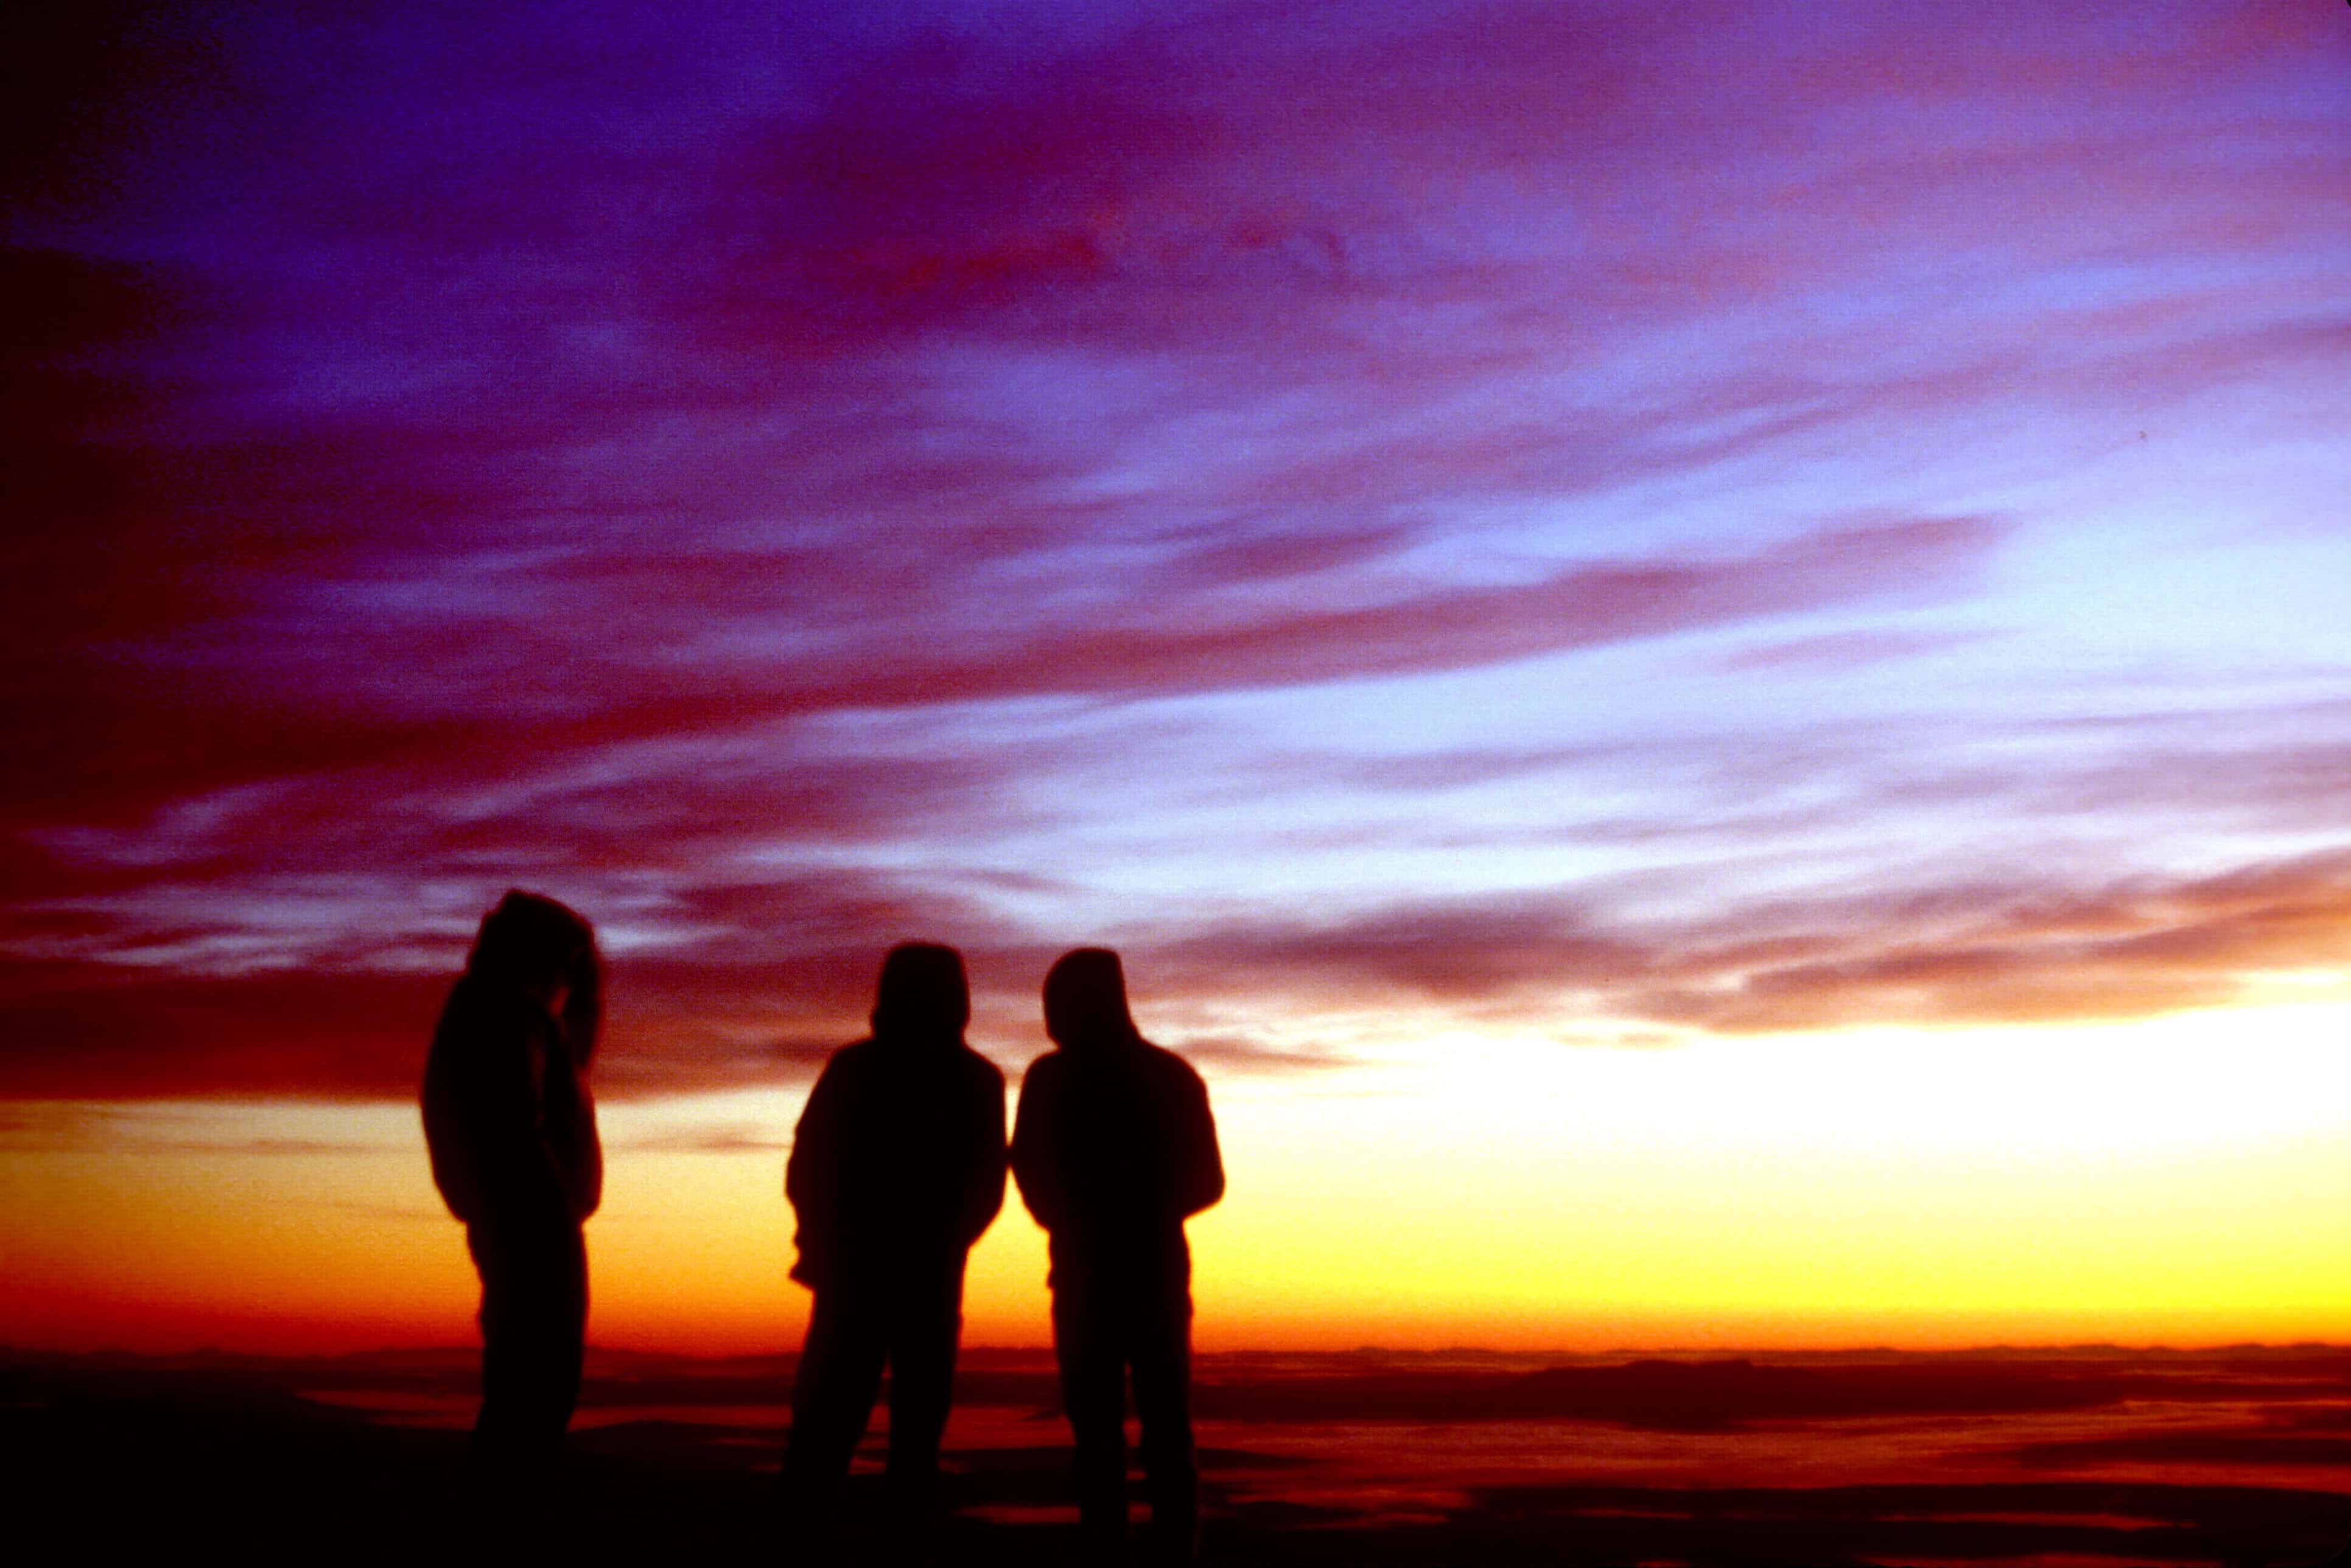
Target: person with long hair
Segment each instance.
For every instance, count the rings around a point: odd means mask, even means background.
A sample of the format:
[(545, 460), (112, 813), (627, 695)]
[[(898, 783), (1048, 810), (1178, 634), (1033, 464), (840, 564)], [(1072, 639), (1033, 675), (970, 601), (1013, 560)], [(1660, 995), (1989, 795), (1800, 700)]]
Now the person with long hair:
[(494, 1515), (518, 1503), (550, 1478), (580, 1391), (588, 1304), (588, 1268), (581, 1226), (600, 1204), (603, 1166), (588, 1074), (602, 1020), (603, 967), (589, 921), (554, 899), (510, 889), (483, 920), (464, 972), (451, 988), (434, 1035), (423, 1082), (422, 1109), (434, 1179), (450, 1209), (465, 1225), (468, 1248), (481, 1279), (482, 1398), (466, 1459), (476, 1505)]

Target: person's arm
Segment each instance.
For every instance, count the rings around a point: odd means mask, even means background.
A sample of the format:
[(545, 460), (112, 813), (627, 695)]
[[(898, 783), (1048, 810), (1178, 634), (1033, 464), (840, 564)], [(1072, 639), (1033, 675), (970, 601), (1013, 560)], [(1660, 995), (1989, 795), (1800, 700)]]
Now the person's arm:
[(419, 1097), (432, 1177), (453, 1215), (468, 1224), (482, 1214), (486, 1204), (484, 1181), (466, 1098), (466, 1048), (461, 985), (444, 1004), (430, 1045)]
[(1002, 1208), (1007, 1177), (1007, 1160), (1003, 1078), (994, 1065), (981, 1058), (973, 1070), (965, 1134), (965, 1164), (960, 1181), (959, 1239), (967, 1249), (984, 1234)]
[(569, 1223), (574, 1218), (574, 1197), (551, 1137), (547, 1117), (546, 1078), (552, 1068), (546, 1053), (562, 1047), (551, 1026), (537, 1028), (537, 1021), (518, 1009), (497, 1016), (476, 1041), (470, 1076), (468, 1118), (480, 1159), (485, 1218), (494, 1226)]
[(1038, 1223), (1050, 1232), (1064, 1227), (1069, 1216), (1069, 1198), (1064, 1158), (1061, 1145), (1056, 1070), (1050, 1056), (1033, 1061), (1023, 1077), (1009, 1155), (1011, 1171), (1025, 1206)]
[(583, 1222), (596, 1212), (600, 1206), (603, 1184), (603, 1165), (594, 1101), (583, 1069), (574, 1068), (575, 1090), (578, 1103), (579, 1134), (581, 1143), (572, 1160), (571, 1197), (574, 1218)]
[(785, 1174), (785, 1193), (796, 1215), (795, 1245), (799, 1255), (791, 1276), (813, 1286), (831, 1268), (837, 1255), (841, 1200), (841, 1172), (848, 1097), (838, 1052), (821, 1071), (797, 1124)]
[(1176, 1182), (1175, 1191), (1179, 1214), (1187, 1218), (1215, 1205), (1225, 1193), (1225, 1177), (1217, 1135), (1206, 1086), (1195, 1070), (1185, 1064), (1184, 1092), (1178, 1102), (1180, 1111), (1176, 1130)]

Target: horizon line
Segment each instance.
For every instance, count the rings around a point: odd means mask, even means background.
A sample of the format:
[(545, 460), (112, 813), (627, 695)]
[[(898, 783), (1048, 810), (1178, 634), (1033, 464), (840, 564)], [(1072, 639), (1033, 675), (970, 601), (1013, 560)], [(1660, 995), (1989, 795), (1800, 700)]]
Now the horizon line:
[[(1837, 1346), (1617, 1347), (1597, 1351), (1559, 1347), (1525, 1349), (1463, 1344), (1429, 1348), (1365, 1345), (1339, 1348), (1240, 1346), (1193, 1351), (1196, 1362), (1254, 1355), (1338, 1359), (1367, 1355), (1422, 1359), (1465, 1355), (1522, 1360), (1555, 1357), (1583, 1361), (1600, 1359), (1729, 1361), (1749, 1356), (1819, 1358), (1864, 1355), (1918, 1359), (2009, 1354), (2101, 1353), (2146, 1355), (2212, 1354), (2232, 1353), (2351, 1353), (2351, 1342), (2304, 1340), (2278, 1343), (2239, 1340), (2209, 1344), (2085, 1341), (2042, 1343), (1997, 1342), (1976, 1345), (1907, 1349), (1880, 1343)], [(120, 1359), (151, 1362), (209, 1359), (267, 1362), (320, 1362), (374, 1356), (479, 1355), (479, 1341), (387, 1344), (342, 1350), (275, 1352), (208, 1345), (181, 1350), (142, 1350), (121, 1347), (71, 1349), (0, 1343), (0, 1358)], [(585, 1348), (590, 1355), (654, 1357), (716, 1364), (799, 1356), (799, 1347), (716, 1353), (590, 1343)], [(959, 1355), (1018, 1354), (1052, 1355), (1051, 1344), (965, 1344)]]

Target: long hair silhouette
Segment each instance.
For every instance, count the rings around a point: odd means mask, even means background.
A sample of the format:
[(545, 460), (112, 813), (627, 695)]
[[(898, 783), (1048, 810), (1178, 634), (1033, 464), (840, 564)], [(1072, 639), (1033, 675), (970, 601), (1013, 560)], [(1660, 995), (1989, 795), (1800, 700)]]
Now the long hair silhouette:
[(538, 976), (559, 975), (569, 992), (560, 1017), (574, 1061), (583, 1068), (590, 1064), (600, 1040), (603, 1017), (604, 965), (590, 922), (569, 906), (544, 895), (510, 888), (483, 919), (466, 962), (466, 973), (494, 984), (518, 988)]

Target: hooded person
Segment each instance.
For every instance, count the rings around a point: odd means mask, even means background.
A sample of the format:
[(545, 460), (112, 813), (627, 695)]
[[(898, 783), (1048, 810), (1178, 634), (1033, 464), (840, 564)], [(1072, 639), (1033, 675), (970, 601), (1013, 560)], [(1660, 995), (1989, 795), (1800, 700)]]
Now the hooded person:
[(1089, 1562), (1123, 1562), (1126, 1532), (1124, 1413), (1126, 1382), (1131, 1372), (1157, 1555), (1165, 1562), (1190, 1562), (1196, 1531), (1196, 1482), (1189, 1411), (1190, 1259), (1184, 1221), (1222, 1197), (1225, 1178), (1207, 1087), (1183, 1058), (1144, 1040), (1131, 1018), (1120, 957), (1105, 948), (1081, 948), (1056, 961), (1043, 986), (1044, 1023), (1056, 1047), (1030, 1064), (1022, 1085), (1009, 1160), (1025, 1205), (1049, 1234), (1054, 1334), (1064, 1407), (1071, 1427), (1081, 1531)]
[(885, 1364), (890, 1371), (889, 1449), (884, 1479), (884, 1523), (902, 1537), (920, 1537), (935, 1508), (940, 1445), (950, 1407), (967, 1254), (1001, 1209), (1006, 1176), (1004, 1082), (1000, 1070), (964, 1042), (970, 1005), (962, 956), (946, 946), (907, 942), (887, 953), (877, 983), (871, 1036), (833, 1052), (812, 1089), (796, 1130), (784, 1186), (797, 1219), (794, 1278), (814, 1294), (792, 1394), (792, 1421), (776, 1496), (774, 1531), (785, 1548), (817, 1554), (829, 1536), (841, 1482), (872, 1412)]
[(434, 1178), (450, 1210), (462, 1221), (481, 1281), (482, 1400), (468, 1454), (468, 1469), (488, 1505), (517, 1500), (516, 1488), (542, 1482), (554, 1465), (579, 1393), (588, 1302), (588, 1272), (581, 1226), (600, 1204), (602, 1176), (601, 1147), (587, 1076), (602, 1019), (602, 966), (590, 925), (553, 899), (511, 889), (487, 915), (438, 1019), (424, 1072), (420, 1103)]

